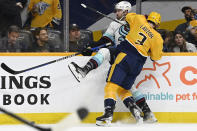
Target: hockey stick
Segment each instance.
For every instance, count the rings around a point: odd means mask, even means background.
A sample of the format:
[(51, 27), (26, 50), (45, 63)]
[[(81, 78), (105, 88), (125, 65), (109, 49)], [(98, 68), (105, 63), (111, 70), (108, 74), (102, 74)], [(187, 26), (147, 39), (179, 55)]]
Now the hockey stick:
[(19, 116), (12, 113), (0, 107), (0, 111), (6, 114), (11, 117), (12, 117), (17, 120), (27, 125), (36, 129), (40, 131), (51, 131), (51, 129), (49, 128), (44, 128), (37, 125), (33, 124), (33, 122), (28, 121), (20, 117)]
[(57, 124), (53, 127), (49, 128), (42, 127), (35, 124), (34, 123), (24, 119), (17, 115), (0, 107), (0, 111), (13, 118), (33, 128), (38, 130), (39, 131), (62, 131), (68, 128), (76, 125), (80, 123), (81, 121), (82, 120), (87, 117), (88, 113), (88, 110), (85, 108), (79, 108), (76, 113), (74, 113), (70, 115), (66, 118), (62, 120)]
[(99, 46), (92, 48), (91, 50), (97, 51), (101, 48), (106, 48), (113, 45), (112, 44), (111, 42), (109, 43), (103, 44)]
[[(14, 70), (9, 67), (4, 63), (1, 64), (1, 67), (6, 71), (11, 74), (15, 75), (26, 72), (31, 70), (45, 66), (50, 64), (64, 60), (68, 58), (70, 58), (76, 56), (80, 54), (82, 54), (82, 52), (77, 52), (79, 53), (76, 53), (72, 55), (67, 56), (54, 60), (41, 64), (30, 68), (18, 71)], [(91, 49), (93, 51), (95, 51), (99, 49), (100, 48), (107, 46), (109, 46), (108, 42), (107, 44), (102, 45)]]
[(72, 55), (67, 56), (54, 60), (41, 64), (30, 68), (18, 71), (16, 71), (7, 66), (5, 63), (2, 63), (1, 66), (4, 70), (14, 75), (26, 72), (34, 69), (39, 68), (43, 66), (44, 66), (57, 62), (64, 60), (68, 58), (70, 58), (78, 55), (82, 53), (81, 52), (77, 52), (79, 53), (76, 53)]
[(81, 2), (81, 6), (84, 8), (86, 8), (101, 15), (109, 19), (118, 23), (122, 25), (125, 25), (126, 27), (126, 25), (115, 19), (104, 14), (99, 11), (97, 11), (97, 10), (82, 3)]

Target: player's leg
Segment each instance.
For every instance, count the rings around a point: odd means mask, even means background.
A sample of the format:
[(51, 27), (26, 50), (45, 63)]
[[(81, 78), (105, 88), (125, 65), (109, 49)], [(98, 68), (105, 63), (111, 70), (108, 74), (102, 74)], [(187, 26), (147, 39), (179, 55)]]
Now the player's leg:
[[(130, 78), (128, 78), (125, 82), (126, 84), (127, 80), (130, 84), (129, 86), (129, 83), (127, 87), (129, 87), (130, 89), (133, 84), (136, 78), (140, 73), (146, 60), (146, 57), (141, 56), (136, 50), (137, 49), (132, 48), (132, 50), (134, 51), (130, 52), (129, 57), (127, 60), (128, 65), (129, 63), (130, 71)], [(146, 102), (145, 99), (140, 92), (132, 92), (135, 99), (136, 104), (139, 106), (144, 113), (144, 120), (147, 121), (148, 117), (152, 117), (155, 121), (154, 117), (154, 115), (155, 114), (151, 113), (151, 111)]]
[(115, 108), (116, 100), (116, 95), (118, 87), (116, 84), (109, 82), (108, 81), (105, 87), (105, 91), (104, 89), (105, 95), (104, 106), (105, 110), (103, 115), (99, 117), (96, 118), (96, 125), (101, 126), (108, 126), (110, 125), (113, 118), (113, 113)]
[(125, 105), (130, 111), (132, 115), (133, 115), (135, 119), (137, 124), (139, 124), (143, 123), (142, 112), (138, 106), (136, 104), (133, 97), (132, 96), (131, 92), (129, 91), (131, 90), (126, 90), (123, 88), (119, 88), (118, 93), (118, 95), (121, 99)]
[(133, 88), (131, 89), (133, 96), (133, 97), (137, 105), (139, 106), (143, 113), (144, 114), (143, 117), (144, 122), (150, 123), (154, 123), (158, 121), (157, 120), (153, 113), (148, 105), (144, 96), (141, 92)]
[[(138, 53), (135, 48), (131, 48), (129, 52), (130, 53), (125, 56), (124, 62), (122, 62), (122, 66), (119, 66), (121, 67), (119, 68), (124, 67), (125, 73), (127, 74), (126, 76), (120, 85), (125, 89), (128, 91), (129, 90), (130, 90), (136, 78), (139, 74), (141, 71), (146, 60), (146, 57), (140, 56), (142, 55)], [(125, 96), (123, 101), (128, 108), (132, 107), (132, 108), (135, 107), (135, 102), (132, 101), (134, 101), (133, 97), (131, 97)], [(111, 80), (112, 82), (114, 81), (112, 80)], [(132, 112), (131, 108), (130, 110)]]
[(101, 48), (97, 53), (97, 54), (90, 59), (86, 64), (84, 67), (82, 67), (78, 66), (75, 62), (71, 62), (68, 66), (71, 71), (77, 80), (80, 82), (80, 80), (86, 76), (91, 70), (95, 69), (101, 65), (105, 60), (110, 61), (110, 53), (109, 49), (105, 48)]
[(124, 86), (124, 84), (128, 78), (128, 72), (130, 72), (129, 69), (131, 67), (127, 67), (129, 66), (127, 63), (127, 54), (121, 52), (121, 53), (118, 54), (115, 60), (113, 65), (111, 67), (108, 76), (107, 81), (110, 82), (114, 83), (114, 86), (118, 87), (118, 88), (117, 92), (119, 96), (124, 102), (131, 112), (132, 114), (135, 118), (137, 122), (143, 122), (143, 120), (141, 116), (139, 115), (141, 114), (139, 108), (132, 99), (127, 99), (126, 101), (126, 98), (131, 96), (131, 92), (130, 94), (128, 90), (129, 90), (131, 86), (127, 89)]
[[(105, 111), (104, 115), (101, 116), (96, 118), (96, 125), (109, 125), (111, 122), (113, 117), (113, 111), (115, 107), (116, 99), (117, 92), (119, 87), (120, 87), (119, 85), (114, 83), (109, 80), (113, 79), (116, 83), (116, 81), (121, 83), (126, 75), (124, 71), (123, 73), (122, 70), (115, 66), (120, 63), (125, 56), (124, 54), (119, 54), (121, 55), (118, 55), (114, 63), (110, 68), (107, 79), (107, 84), (105, 88), (105, 102), (104, 100)], [(119, 79), (117, 78), (121, 75), (122, 76), (121, 79)]]

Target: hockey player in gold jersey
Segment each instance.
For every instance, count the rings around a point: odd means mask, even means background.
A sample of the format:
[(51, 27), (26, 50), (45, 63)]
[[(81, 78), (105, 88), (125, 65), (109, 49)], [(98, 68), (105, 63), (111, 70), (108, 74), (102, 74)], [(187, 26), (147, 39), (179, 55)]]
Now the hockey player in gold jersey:
[(159, 13), (155, 12), (151, 12), (146, 20), (145, 15), (141, 15), (133, 13), (128, 13), (126, 16), (126, 20), (130, 26), (130, 30), (126, 37), (126, 40), (120, 43), (117, 47), (118, 53), (114, 63), (111, 67), (108, 74), (107, 83), (105, 87), (105, 98), (104, 102), (105, 110), (104, 115), (96, 118), (97, 125), (102, 125), (105, 123), (110, 124), (112, 120), (116, 102), (117, 97), (118, 95), (125, 105), (130, 111), (138, 123), (142, 122), (141, 110), (136, 104), (129, 90), (130, 90), (137, 76), (139, 75), (148, 56), (153, 60), (157, 60), (161, 59), (162, 55), (163, 44), (163, 40), (160, 34), (155, 30), (159, 25), (161, 21), (161, 17)]
[(31, 27), (35, 28), (38, 27), (46, 27), (48, 25), (52, 26), (51, 22), (52, 23), (54, 23), (58, 25), (62, 17), (62, 13), (60, 4), (59, 0), (30, 0), (30, 2), (28, 8), (28, 12), (29, 10), (32, 14), (33, 18), (31, 21)]
[[(146, 57), (150, 55), (151, 59), (153, 60), (157, 60), (161, 59), (163, 46), (163, 40), (159, 33), (154, 29), (158, 27), (160, 23), (161, 15), (156, 12), (151, 12), (147, 20), (146, 20), (144, 16), (140, 15), (137, 15), (133, 13), (128, 14), (126, 18), (126, 20), (129, 24), (131, 29), (130, 30), (130, 31), (126, 37), (126, 39), (130, 45), (134, 47), (142, 56)], [(152, 25), (154, 26), (150, 26), (150, 24)], [(148, 19), (148, 23), (147, 21)]]

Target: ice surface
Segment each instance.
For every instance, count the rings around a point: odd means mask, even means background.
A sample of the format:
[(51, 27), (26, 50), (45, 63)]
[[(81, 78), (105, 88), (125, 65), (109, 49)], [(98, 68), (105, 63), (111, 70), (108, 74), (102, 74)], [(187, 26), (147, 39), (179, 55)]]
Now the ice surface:
[[(159, 124), (144, 124), (140, 125), (132, 124), (126, 124), (114, 123), (116, 124), (112, 124), (111, 127), (99, 127), (94, 124), (82, 124), (75, 127), (70, 128), (63, 130), (66, 131), (187, 131), (196, 131), (197, 129), (197, 124)], [(23, 125), (1, 125), (0, 127), (0, 131), (36, 131), (36, 130), (30, 127)], [(42, 125), (40, 126), (47, 127), (51, 127), (55, 125)]]

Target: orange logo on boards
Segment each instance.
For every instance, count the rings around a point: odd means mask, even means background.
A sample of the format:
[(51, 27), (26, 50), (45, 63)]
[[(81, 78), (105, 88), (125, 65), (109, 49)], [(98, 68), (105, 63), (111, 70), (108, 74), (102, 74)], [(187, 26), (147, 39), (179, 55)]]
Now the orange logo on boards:
[[(195, 68), (191, 66), (186, 66), (188, 67), (183, 68), (180, 73), (180, 80), (186, 85), (192, 85), (197, 84), (197, 68)], [(195, 74), (196, 78), (186, 78), (186, 73), (189, 72), (193, 72), (191, 73)], [(190, 79), (192, 80), (187, 80)]]
[[(167, 71), (168, 73), (171, 67), (170, 62), (168, 62), (160, 64), (156, 62), (153, 62), (153, 68), (143, 68), (142, 71), (148, 70), (154, 72), (155, 72), (157, 68), (156, 69), (156, 65), (160, 67), (162, 66), (166, 66), (167, 64), (167, 68), (162, 74), (162, 75), (167, 82), (170, 87), (171, 85), (171, 83), (169, 79), (166, 75)], [(148, 75), (150, 76), (145, 75), (145, 78), (143, 80), (139, 81), (140, 82), (136, 85), (136, 89), (137, 88), (144, 82), (148, 80), (149, 80), (153, 79), (155, 82), (158, 88), (160, 88), (160, 85), (156, 77), (152, 74)]]

